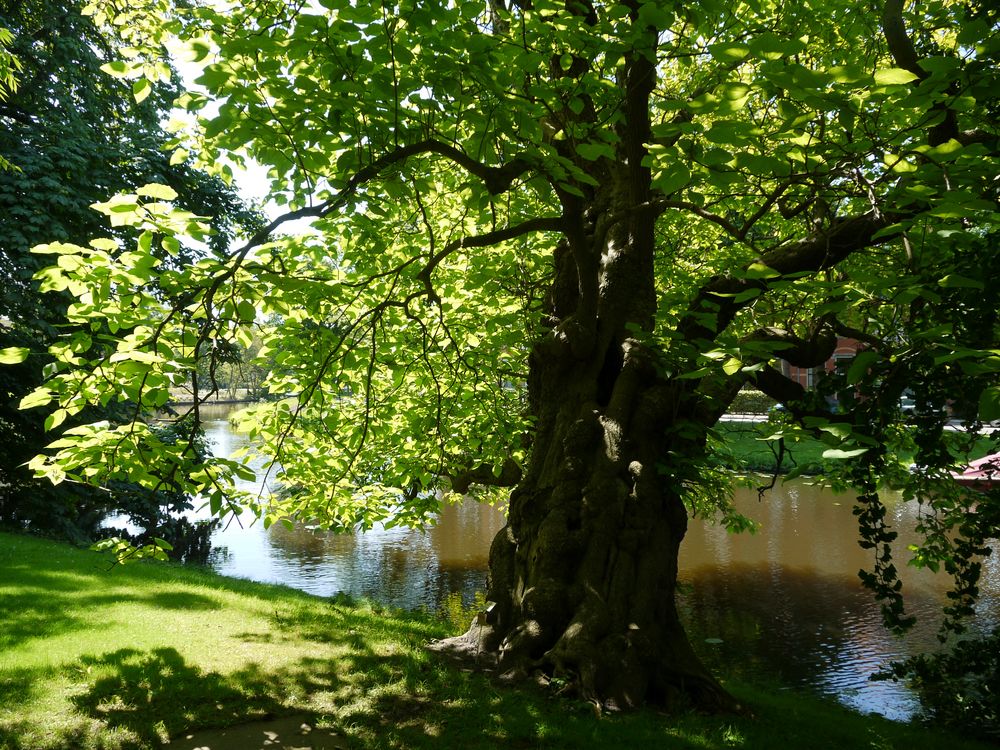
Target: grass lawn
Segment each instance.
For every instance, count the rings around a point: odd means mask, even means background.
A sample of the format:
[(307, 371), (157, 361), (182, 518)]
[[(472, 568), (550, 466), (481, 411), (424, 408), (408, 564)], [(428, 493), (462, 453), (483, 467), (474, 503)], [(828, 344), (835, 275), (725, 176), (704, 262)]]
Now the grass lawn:
[[(725, 466), (737, 472), (757, 471), (769, 473), (774, 472), (777, 455), (777, 441), (761, 439), (774, 433), (776, 428), (765, 423), (737, 422), (720, 422), (714, 429), (724, 445), (725, 455), (719, 457)], [(822, 453), (833, 446), (805, 434), (796, 439), (786, 438), (779, 473), (783, 474), (798, 468), (804, 474), (820, 474), (824, 461)], [(996, 441), (985, 435), (977, 439), (967, 458), (977, 458), (998, 450)], [(956, 447), (965, 441), (965, 436), (959, 433), (946, 433), (945, 437), (951, 447), (953, 455), (960, 456), (965, 454)], [(913, 455), (902, 455), (899, 459), (905, 463), (913, 460)]]
[(727, 685), (752, 709), (755, 718), (688, 714), (668, 716), (652, 711), (597, 717), (591, 705), (530, 689), (515, 690), (441, 660), (421, 648), (430, 639), (447, 635), (446, 626), (425, 616), (386, 611), (368, 605), (318, 598), (287, 588), (240, 581), (174, 565), (150, 563), (111, 567), (105, 557), (60, 543), (0, 533), (0, 748), (146, 748), (192, 729), (227, 726), (263, 718), (305, 712), (336, 731), (351, 748), (782, 748), (949, 748), (953, 750), (987, 747), (945, 734), (855, 714), (832, 703), (751, 685)]
[[(777, 442), (761, 438), (774, 432), (775, 428), (765, 423), (720, 422), (715, 429), (723, 443), (727, 456), (723, 457), (723, 462), (734, 471), (760, 471), (769, 473), (774, 471), (777, 454)], [(780, 473), (786, 473), (800, 466), (805, 474), (817, 474), (823, 462), (822, 453), (830, 447), (818, 439), (806, 436), (798, 440), (785, 439), (785, 450), (781, 464)]]

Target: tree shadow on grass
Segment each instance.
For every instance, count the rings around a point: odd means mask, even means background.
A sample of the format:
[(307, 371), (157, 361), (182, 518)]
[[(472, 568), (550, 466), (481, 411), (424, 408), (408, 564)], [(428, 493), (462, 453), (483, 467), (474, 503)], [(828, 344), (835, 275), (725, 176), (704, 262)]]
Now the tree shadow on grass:
[(245, 670), (237, 675), (223, 676), (188, 664), (175, 648), (159, 648), (147, 651), (126, 648), (99, 656), (84, 656), (79, 663), (100, 675), (87, 690), (71, 699), (81, 713), (100, 720), (113, 729), (125, 729), (147, 742), (157, 744), (168, 736), (174, 736), (192, 727), (221, 727), (269, 718), (289, 712), (272, 689), (267, 675), (255, 670)]
[(836, 748), (850, 746), (858, 731), (842, 733), (828, 727), (829, 737), (816, 736), (816, 721), (830, 721), (830, 708), (822, 708), (813, 718), (811, 702), (774, 712), (763, 723), (746, 717), (665, 716), (651, 711), (598, 716), (591, 705), (534, 689), (516, 689), (500, 684), (488, 674), (462, 667), (418, 648), (400, 647), (390, 639), (366, 639), (335, 624), (353, 617), (333, 616), (327, 642), (337, 646), (336, 656), (326, 657), (323, 647), (278, 669), (265, 670), (256, 663), (226, 675), (200, 670), (171, 647), (146, 651), (123, 649), (83, 660), (92, 670), (93, 682), (72, 700), (85, 718), (99, 722), (117, 736), (130, 735), (142, 746), (153, 746), (199, 729), (232, 727), (293, 714), (313, 717), (313, 724), (331, 726), (349, 747), (367, 750), (394, 748), (437, 750), (444, 748), (645, 748), (659, 747), (681, 750), (776, 746), (773, 734), (806, 741), (789, 746)]
[[(517, 689), (497, 681), (492, 672), (459, 665), (423, 648), (431, 637), (439, 635), (441, 626), (422, 615), (338, 605), (335, 601), (322, 613), (311, 607), (275, 615), (282, 628), (296, 636), (337, 647), (341, 652), (335, 661), (320, 657), (306, 657), (271, 678), (288, 694), (305, 694), (315, 698), (322, 692), (329, 707), (324, 711), (335, 715), (337, 728), (352, 740), (352, 746), (363, 748), (401, 747), (406, 748), (584, 748), (633, 747), (707, 748), (703, 727), (695, 731), (700, 740), (695, 744), (673, 729), (677, 724), (649, 711), (640, 716), (596, 718), (593, 706), (583, 701), (570, 701), (535, 688)], [(620, 730), (623, 722), (629, 726), (625, 737)], [(721, 737), (717, 748), (728, 747)]]
[(40, 680), (50, 675), (53, 670), (46, 668), (35, 667), (37, 668), (27, 668), (7, 669), (0, 673), (0, 706), (22, 704), (29, 702), (37, 693), (37, 685)]
[[(335, 658), (303, 657), (285, 668), (267, 671), (254, 664), (225, 676), (190, 665), (173, 647), (149, 650), (123, 649), (81, 660), (96, 676), (86, 690), (72, 699), (77, 709), (87, 718), (96, 719), (119, 736), (123, 730), (144, 745), (156, 745), (194, 730), (235, 726), (290, 714), (305, 714), (324, 719), (355, 748), (403, 747), (408, 748), (560, 748), (624, 746), (611, 723), (597, 720), (587, 703), (572, 704), (539, 693), (501, 687), (484, 675), (463, 669), (421, 649), (404, 649), (385, 654), (386, 640), (373, 644), (338, 626), (330, 631), (328, 641), (348, 648)], [(638, 733), (643, 743), (686, 750), (697, 746), (663, 731), (663, 722), (653, 722)]]
[(121, 601), (118, 595), (66, 595), (44, 590), (26, 588), (0, 596), (0, 610), (3, 614), (0, 630), (0, 652), (14, 648), (33, 638), (51, 637), (94, 626), (86, 618), (77, 615), (87, 608)]

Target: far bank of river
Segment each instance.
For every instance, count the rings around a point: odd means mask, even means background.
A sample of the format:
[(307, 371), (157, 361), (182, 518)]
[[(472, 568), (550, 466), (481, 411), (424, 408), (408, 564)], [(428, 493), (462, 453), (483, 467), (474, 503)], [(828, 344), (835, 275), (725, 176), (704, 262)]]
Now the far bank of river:
[[(683, 590), (678, 602), (696, 647), (717, 672), (762, 678), (832, 696), (861, 711), (874, 711), (896, 719), (907, 719), (920, 707), (916, 697), (900, 684), (868, 681), (868, 675), (887, 661), (938, 648), (935, 620), (947, 588), (946, 578), (924, 571), (904, 570), (908, 606), (921, 622), (903, 641), (883, 629), (877, 606), (857, 578), (858, 569), (871, 567), (871, 553), (858, 547), (851, 498), (799, 480), (779, 485), (761, 502), (753, 490), (736, 490), (739, 510), (763, 525), (759, 534), (732, 535), (716, 525), (693, 521), (682, 546), (680, 575)], [(484, 588), (489, 544), (504, 522), (503, 510), (468, 502), (444, 507), (437, 526), (424, 530), (377, 528), (364, 534), (338, 535), (305, 528), (232, 523), (215, 534), (211, 567), (222, 574), (284, 584), (324, 597), (342, 592), (398, 607), (436, 610), (450, 593), (461, 592), (466, 601)], [(1000, 623), (1000, 560), (985, 560), (979, 627), (990, 628)], [(205, 427), (218, 455), (230, 455), (245, 439), (229, 429), (226, 407), (219, 407)], [(915, 505), (888, 498), (893, 525), (900, 533), (898, 549), (904, 554), (918, 513)]]

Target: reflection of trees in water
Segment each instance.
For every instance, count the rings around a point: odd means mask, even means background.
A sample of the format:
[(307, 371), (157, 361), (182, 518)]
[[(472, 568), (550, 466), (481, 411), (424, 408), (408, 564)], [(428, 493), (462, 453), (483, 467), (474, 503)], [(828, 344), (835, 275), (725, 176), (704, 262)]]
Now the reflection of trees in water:
[[(850, 494), (836, 495), (820, 487), (797, 482), (777, 486), (762, 503), (754, 491), (738, 490), (735, 497), (738, 510), (763, 524), (758, 535), (733, 535), (718, 527), (693, 521), (681, 550), (681, 578), (693, 588), (678, 600), (696, 647), (720, 673), (759, 675), (837, 695), (841, 700), (863, 710), (877, 710), (903, 719), (916, 708), (916, 701), (899, 684), (867, 682), (868, 676), (889, 660), (940, 648), (936, 637), (941, 605), (951, 584), (948, 577), (906, 567), (906, 545), (912, 542), (919, 506), (893, 497), (886, 498), (893, 529), (899, 532), (897, 564), (901, 569), (908, 610), (918, 616), (918, 626), (901, 642), (881, 626), (881, 616), (872, 594), (861, 587), (855, 571), (872, 566), (871, 553), (857, 546), (857, 530)], [(1000, 564), (987, 558), (983, 576), (983, 599), (977, 628), (987, 630), (1000, 619)], [(722, 643), (705, 643), (705, 639), (721, 639)]]
[(869, 593), (847, 575), (827, 575), (766, 563), (750, 564), (738, 563), (723, 571), (704, 568), (682, 574), (686, 588), (678, 603), (695, 646), (720, 674), (772, 677), (786, 684), (810, 687), (824, 693), (835, 694), (860, 709), (885, 711), (902, 719), (916, 709), (916, 702), (900, 685), (868, 682), (868, 676), (886, 662), (925, 650), (939, 649), (934, 616), (940, 605), (933, 596), (915, 593), (908, 606), (921, 618), (915, 630), (901, 641), (882, 628), (878, 607)]
[(495, 535), (505, 523), (505, 515), (503, 510), (469, 500), (458, 503), (448, 503), (443, 505), (437, 524), (428, 530), (442, 566), (464, 568), (479, 566), (485, 569), (487, 565), (489, 549)]
[(364, 533), (336, 534), (296, 525), (290, 529), (277, 523), (268, 530), (267, 542), (276, 564), (285, 569), (285, 582), (318, 594), (327, 596), (342, 592), (410, 609), (425, 608), (437, 609), (451, 592), (461, 592), (465, 601), (471, 601), (474, 592), (485, 588), (485, 569), (490, 541), (503, 522), (503, 517), (494, 509), (468, 502), (444, 506), (438, 525), (426, 530), (376, 528)]

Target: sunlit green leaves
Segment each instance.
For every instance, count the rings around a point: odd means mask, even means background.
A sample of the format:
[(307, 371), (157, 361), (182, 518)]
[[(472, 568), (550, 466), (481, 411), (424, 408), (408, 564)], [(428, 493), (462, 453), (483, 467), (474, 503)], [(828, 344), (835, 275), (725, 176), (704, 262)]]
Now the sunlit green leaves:
[(143, 102), (152, 92), (152, 85), (149, 80), (144, 78), (135, 82), (132, 87), (133, 96), (137, 104)]
[(26, 347), (7, 347), (0, 350), (0, 364), (17, 364), (24, 361), (30, 353), (30, 349)]
[(162, 200), (171, 201), (177, 198), (177, 192), (172, 188), (168, 186), (156, 183), (150, 183), (136, 189), (136, 194), (140, 196), (145, 196)]
[(751, 53), (765, 60), (777, 60), (803, 51), (807, 48), (804, 40), (792, 38), (784, 38), (772, 32), (765, 32), (752, 37), (748, 45)]
[(911, 71), (899, 68), (883, 68), (875, 71), (874, 76), (875, 83), (878, 85), (896, 85), (907, 84), (915, 80), (919, 77)]
[[(897, 65), (863, 9), (791, 5), (778, 14), (754, 3), (733, 6), (730, 24), (691, 8), (681, 21), (661, 3), (601, 6), (587, 22), (553, 2), (491, 15), (486, 3), (395, 7), (330, 0), (295, 9), (279, 3), (230, 9), (165, 7), (159, 0), (141, 0), (127, 16), (154, 46), (179, 33), (177, 46), (202, 65), (195, 90), (177, 102), (199, 120), (197, 133), (176, 139), (171, 164), (204, 163), (226, 175), (244, 158), (263, 165), (272, 205), (325, 214), (308, 229), (297, 226), (249, 250), (169, 268), (183, 238), (203, 232), (197, 217), (175, 211), (173, 189), (159, 183), (97, 204), (115, 227), (136, 228), (137, 242), (47, 246), (53, 265), (37, 277), (43, 289), (74, 294), (69, 318), (93, 339), (60, 341), (48, 402), (68, 413), (103, 399), (157, 406), (207, 352), (260, 337), (256, 365), (269, 370), (266, 388), (281, 401), (252, 411), (246, 427), (290, 487), (316, 490), (290, 493), (272, 508), (272, 519), (314, 515), (337, 527), (369, 526), (382, 516), (415, 521), (436, 509), (433, 491), (447, 486), (448, 474), (523, 460), (530, 430), (524, 386), (532, 342), (543, 332), (558, 233), (534, 233), (481, 246), (465, 242), (539, 216), (566, 216), (579, 204), (587, 238), (610, 236), (640, 211), (663, 211), (655, 230), (655, 257), (641, 267), (656, 269), (657, 331), (635, 331), (660, 348), (662, 371), (688, 381), (753, 379), (781, 355), (780, 344), (753, 338), (776, 323), (805, 338), (820, 317), (895, 343), (912, 313), (974, 286), (976, 280), (947, 257), (994, 225), (996, 210), (981, 192), (995, 177), (995, 161), (982, 144), (926, 143), (945, 101), (973, 128), (984, 94), (964, 81), (976, 40), (959, 56), (954, 43), (927, 61), (925, 79)], [(826, 266), (825, 257), (792, 274), (776, 258), (867, 212), (892, 218), (870, 241), (879, 251)], [(656, 77), (642, 119), (621, 84), (624, 66), (651, 56)], [(810, 425), (831, 440), (830, 459), (858, 459), (868, 447), (837, 422)], [(643, 133), (637, 156), (651, 184), (612, 194), (608, 187), (631, 185), (621, 157), (630, 128)], [(873, 350), (857, 357), (844, 376), (850, 386), (867, 386), (893, 357)], [(134, 83), (135, 98), (151, 95), (145, 53), (107, 70)], [(676, 331), (682, 316), (719, 334), (691, 344)], [(525, 165), (501, 191), (483, 183), (511, 166)], [(709, 294), (690, 312), (700, 287), (713, 277), (734, 282)], [(929, 324), (920, 345), (941, 345)], [(587, 251), (602, 261), (614, 253), (596, 245)], [(204, 484), (212, 472), (194, 467), (192, 480)], [(417, 146), (446, 143), (455, 155)], [(213, 508), (223, 508), (222, 494), (208, 494)], [(70, 472), (69, 458), (48, 470)], [(973, 368), (971, 355), (954, 366)]]
[(862, 448), (844, 449), (827, 449), (822, 454), (823, 459), (840, 460), (845, 460), (855, 458), (867, 452), (868, 448), (860, 447)]
[(726, 63), (737, 62), (741, 61), (747, 57), (751, 51), (750, 47), (744, 44), (733, 42), (721, 42), (709, 45), (709, 52), (716, 60)]

